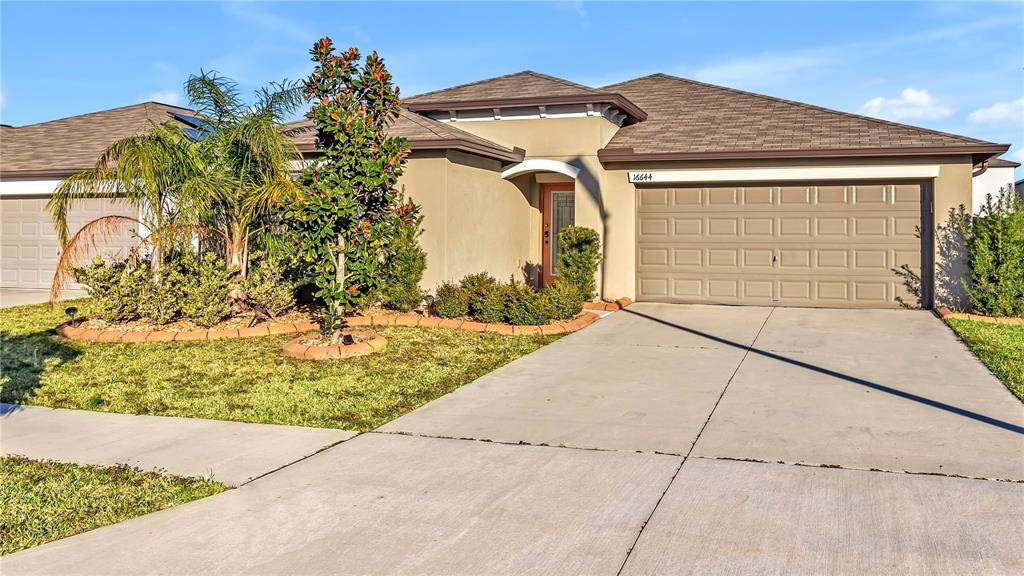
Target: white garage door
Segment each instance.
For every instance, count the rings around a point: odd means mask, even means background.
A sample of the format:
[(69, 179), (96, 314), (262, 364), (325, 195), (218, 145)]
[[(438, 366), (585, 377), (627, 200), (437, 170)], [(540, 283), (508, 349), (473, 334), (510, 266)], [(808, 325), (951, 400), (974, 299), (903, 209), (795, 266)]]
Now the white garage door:
[[(8, 197), (0, 199), (0, 287), (11, 288), (49, 289), (52, 281), (61, 250), (57, 235), (46, 209), (47, 197)], [(88, 222), (101, 216), (114, 214), (134, 216), (134, 211), (123, 203), (113, 200), (98, 199), (83, 201), (75, 204), (68, 218), (69, 231), (72, 235)], [(104, 244), (101, 248), (103, 254), (122, 258), (136, 242), (131, 231), (126, 229), (124, 233)]]
[(638, 189), (637, 258), (637, 299), (651, 301), (832, 307), (897, 307), (901, 301), (917, 304), (916, 297), (908, 293), (896, 270), (906, 264), (916, 275), (921, 273), (921, 240), (917, 234), (921, 219), (921, 186), (917, 184), (840, 183), (831, 185), (753, 185)]

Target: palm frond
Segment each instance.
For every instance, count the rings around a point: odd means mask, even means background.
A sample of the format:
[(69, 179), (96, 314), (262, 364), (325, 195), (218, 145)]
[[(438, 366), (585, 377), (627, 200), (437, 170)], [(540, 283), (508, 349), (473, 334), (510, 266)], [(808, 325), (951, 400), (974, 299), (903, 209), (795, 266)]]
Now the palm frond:
[(264, 116), (277, 123), (283, 122), (287, 117), (296, 111), (305, 103), (304, 84), (300, 81), (290, 81), (286, 79), (281, 82), (273, 82), (256, 92), (256, 103), (253, 110), (256, 115)]
[(228, 122), (233, 122), (244, 113), (246, 107), (239, 94), (236, 83), (214, 71), (201, 71), (199, 75), (191, 75), (185, 84), (185, 91), (188, 97), (192, 108), (218, 125)]
[(73, 279), (73, 272), (75, 268), (81, 265), (86, 257), (95, 252), (98, 246), (131, 225), (143, 226), (142, 222), (135, 218), (117, 215), (109, 215), (98, 218), (87, 223), (66, 242), (60, 255), (51, 286), (50, 295), (50, 303), (55, 302), (62, 292)]

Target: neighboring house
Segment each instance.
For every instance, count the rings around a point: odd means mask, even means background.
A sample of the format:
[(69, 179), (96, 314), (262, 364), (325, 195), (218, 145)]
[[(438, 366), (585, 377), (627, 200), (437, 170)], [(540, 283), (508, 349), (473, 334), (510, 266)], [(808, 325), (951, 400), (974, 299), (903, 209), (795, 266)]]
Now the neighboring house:
[(973, 213), (978, 213), (981, 206), (986, 202), (986, 195), (991, 194), (993, 198), (998, 198), (1001, 189), (1007, 188), (1014, 189), (1014, 172), (1021, 164), (1000, 158), (994, 158), (975, 170), (972, 182), (972, 205)]
[[(101, 153), (114, 142), (144, 132), (149, 126), (175, 119), (174, 114), (192, 114), (190, 110), (153, 102), (149, 102), (19, 127), (4, 126), (0, 132), (0, 288), (49, 289), (61, 250), (57, 235), (46, 207), (49, 196), (68, 176), (94, 166)], [(75, 203), (68, 217), (69, 232), (73, 234), (86, 223), (103, 215), (115, 214), (138, 217), (135, 209), (115, 200), (93, 199)], [(103, 253), (113, 256), (122, 255), (137, 242), (137, 230), (125, 228), (124, 233), (104, 244)]]
[[(844, 307), (891, 307), (908, 298), (904, 277), (893, 271), (905, 265), (922, 280), (922, 304), (930, 307), (934, 298), (959, 304), (959, 262), (936, 262), (942, 255), (935, 245), (936, 218), (955, 206), (972, 203), (972, 171), (1009, 148), (1002, 145), (658, 74), (600, 88), (592, 88), (533, 72), (523, 72), (411, 97), (392, 133), (406, 137), (412, 149), (400, 187), (424, 209), (424, 232), (420, 240), (429, 257), (424, 288), (484, 270), (502, 279), (526, 276), (540, 285), (551, 280), (556, 259), (558, 230), (572, 223), (593, 228), (601, 234), (603, 257), (598, 285), (602, 296), (650, 301)], [(306, 120), (285, 127), (308, 158), (316, 158), (314, 127)]]

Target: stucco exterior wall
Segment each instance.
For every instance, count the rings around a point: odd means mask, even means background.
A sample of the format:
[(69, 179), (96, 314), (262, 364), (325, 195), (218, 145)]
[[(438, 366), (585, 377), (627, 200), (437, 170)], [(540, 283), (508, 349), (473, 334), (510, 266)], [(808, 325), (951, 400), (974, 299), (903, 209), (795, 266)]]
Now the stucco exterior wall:
[(536, 263), (539, 251), (535, 251), (531, 233), (539, 216), (537, 200), (530, 187), (501, 179), (501, 164), (497, 161), (454, 151), (448, 153), (447, 176), (448, 191), (446, 217), (446, 257), (444, 279), (457, 280), (468, 274), (486, 271), (500, 280), (507, 280), (512, 276), (521, 281), (528, 266)]
[(524, 266), (534, 261), (539, 253), (532, 236), (538, 229), (539, 214), (536, 197), (531, 194), (528, 177), (515, 183), (501, 179), (501, 162), (455, 151), (444, 152), (418, 152), (409, 157), (399, 187), (421, 207), (424, 218), (420, 242), (427, 254), (427, 266), (421, 286), (431, 294), (442, 281), (457, 280), (468, 274), (485, 271), (505, 281), (511, 276), (521, 279)]
[(975, 214), (979, 212), (980, 208), (985, 202), (986, 194), (991, 194), (993, 198), (997, 198), (1001, 188), (1006, 188), (1013, 189), (1014, 184), (1014, 168), (1010, 167), (999, 167), (993, 168), (991, 167), (982, 174), (972, 179), (972, 209)]
[[(605, 170), (597, 156), (597, 151), (605, 146), (617, 130), (617, 126), (601, 116), (590, 117), (519, 120), (504, 120), (488, 122), (456, 122), (454, 126), (508, 147), (519, 147), (526, 150), (526, 158), (545, 158), (567, 163), (580, 169), (575, 188), (575, 224), (595, 229), (602, 237), (602, 245), (607, 249), (611, 247), (605, 239), (608, 221), (605, 205), (606, 198), (602, 191), (605, 184)], [(539, 238), (539, 209), (535, 215), (535, 229), (530, 232), (533, 242), (530, 249), (532, 261), (539, 264), (541, 258)], [(523, 189), (528, 186), (534, 207), (538, 208), (539, 188), (534, 178), (527, 185), (516, 180)], [(598, 274), (599, 291), (603, 284), (603, 262)], [(602, 295), (621, 296), (619, 293), (606, 292)]]

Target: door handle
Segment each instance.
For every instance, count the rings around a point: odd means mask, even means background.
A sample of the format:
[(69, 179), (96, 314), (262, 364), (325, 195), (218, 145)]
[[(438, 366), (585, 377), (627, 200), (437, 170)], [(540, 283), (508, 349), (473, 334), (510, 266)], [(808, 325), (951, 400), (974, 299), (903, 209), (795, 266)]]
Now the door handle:
[(547, 239), (550, 237), (550, 232), (546, 230), (543, 232), (543, 236), (546, 240)]

